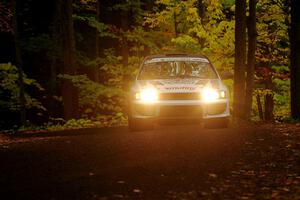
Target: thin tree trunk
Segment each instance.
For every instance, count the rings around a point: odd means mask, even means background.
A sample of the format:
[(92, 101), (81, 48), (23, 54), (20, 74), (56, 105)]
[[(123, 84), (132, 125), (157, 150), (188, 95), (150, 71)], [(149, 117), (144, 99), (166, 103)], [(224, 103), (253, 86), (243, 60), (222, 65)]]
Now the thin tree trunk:
[(254, 74), (255, 60), (256, 40), (256, 0), (249, 0), (249, 8), (248, 29), (248, 41), (247, 68), (246, 87), (245, 108), (245, 115), (246, 119), (250, 119), (252, 110), (252, 99), (254, 80)]
[(266, 94), (265, 97), (265, 120), (268, 121), (273, 121), (274, 117), (273, 113), (274, 105), (274, 101), (273, 96), (275, 95), (271, 94)]
[[(264, 98), (265, 100), (265, 115), (264, 113), (265, 118), (263, 118), (267, 121), (272, 121), (274, 118), (273, 109), (274, 111), (274, 98), (273, 100), (274, 95), (272, 93), (268, 92), (265, 96)], [(270, 73), (267, 78), (265, 82), (265, 88), (270, 91), (274, 91), (274, 84), (272, 80), (272, 76)]]
[(198, 14), (200, 18), (201, 22), (203, 22), (205, 15), (205, 8), (203, 0), (198, 0), (197, 3)]
[(15, 62), (16, 66), (18, 69), (18, 81), (20, 93), (19, 93), (20, 113), (20, 117), (21, 125), (26, 125), (26, 107), (24, 85), (23, 70), (23, 66), (21, 55), (20, 43), (18, 29), (17, 17), (16, 6), (16, 1), (14, 0), (12, 1), (13, 5), (13, 31), (15, 50)]
[(235, 55), (234, 78), (234, 89), (233, 110), (233, 114), (236, 119), (242, 119), (244, 118), (245, 106), (245, 78), (246, 44), (246, 0), (236, 0), (236, 17), (235, 22), (236, 20), (235, 27)]
[(49, 86), (49, 92), (48, 97), (49, 101), (48, 106), (49, 110), (48, 108), (49, 115), (50, 117), (54, 117), (59, 116), (57, 110), (58, 112), (57, 104), (57, 100), (53, 98), (58, 93), (57, 82), (57, 67), (56, 58), (54, 57), (52, 57), (50, 68)]
[(291, 114), (294, 119), (300, 119), (300, 1), (298, 0), (291, 0), (291, 28), (290, 33), (291, 55), (290, 68), (291, 88)]
[[(99, 58), (99, 33), (97, 29), (95, 29), (95, 51), (94, 49), (95, 53), (94, 58), (95, 59)], [(97, 0), (96, 3), (96, 20), (99, 21), (100, 17), (100, 0)], [(94, 70), (94, 80), (95, 82), (99, 82), (99, 65), (97, 64)]]
[(264, 120), (264, 118), (262, 106), (260, 98), (260, 95), (258, 94), (257, 93), (256, 98), (257, 104), (259, 116), (260, 118), (260, 120)]
[[(76, 75), (75, 58), (75, 48), (74, 31), (72, 13), (73, 13), (72, 4), (72, 0), (57, 0), (59, 11), (61, 27), (60, 31), (61, 30), (60, 34), (62, 42), (62, 50), (63, 74)], [(63, 80), (62, 87), (62, 95), (64, 107), (64, 113), (65, 119), (70, 119), (78, 117), (78, 94), (77, 90), (69, 80)]]
[[(128, 65), (129, 50), (128, 45), (127, 39), (124, 35), (121, 43), (121, 52), (123, 65), (126, 66)], [(124, 33), (125, 34), (126, 30), (127, 32), (129, 28), (129, 14), (128, 10), (121, 10), (121, 26)]]
[[(205, 21), (204, 22), (205, 14), (205, 6), (203, 0), (198, 0), (197, 3), (198, 14), (200, 18), (202, 26), (204, 25)], [(198, 38), (199, 43), (202, 49), (203, 48), (205, 47), (205, 38)]]
[(55, 0), (54, 3), (55, 8), (54, 9), (53, 26), (54, 24), (52, 31), (52, 41), (54, 45), (54, 46), (58, 47), (56, 50), (57, 52), (52, 52), (51, 62), (50, 69), (49, 86), (50, 92), (49, 96), (51, 96), (49, 99), (49, 113), (50, 117), (54, 117), (59, 116), (61, 115), (56, 111), (60, 110), (58, 109), (57, 100), (52, 97), (59, 94), (59, 89), (57, 83), (57, 75), (59, 72), (58, 64), (59, 62), (58, 57), (58, 53), (61, 49), (61, 42), (62, 44), (61, 37), (61, 26), (62, 28), (61, 21), (61, 6), (59, 0)]
[(174, 11), (173, 15), (174, 25), (174, 29), (175, 37), (179, 36), (178, 35), (178, 25), (176, 12)]
[[(144, 3), (145, 9), (146, 7), (146, 12), (152, 11), (154, 5), (154, 1), (150, 0), (145, 0)], [(144, 48), (143, 56), (146, 56), (150, 54), (151, 52), (151, 48), (149, 46), (145, 45), (145, 50)], [(150, 30), (149, 25), (145, 24), (144, 28), (145, 32), (149, 32), (151, 29)]]

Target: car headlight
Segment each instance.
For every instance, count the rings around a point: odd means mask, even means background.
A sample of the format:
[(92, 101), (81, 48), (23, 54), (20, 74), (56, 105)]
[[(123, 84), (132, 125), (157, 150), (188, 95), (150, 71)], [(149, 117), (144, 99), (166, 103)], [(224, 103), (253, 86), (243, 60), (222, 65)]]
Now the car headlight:
[(211, 88), (204, 88), (201, 93), (201, 95), (202, 99), (206, 102), (213, 102), (219, 99), (223, 99), (226, 98), (226, 92), (222, 90), (221, 91)]
[(136, 93), (135, 96), (136, 99), (139, 100), (144, 101), (142, 102), (152, 103), (158, 100), (158, 93), (156, 89), (154, 88), (145, 88), (143, 89), (139, 92)]

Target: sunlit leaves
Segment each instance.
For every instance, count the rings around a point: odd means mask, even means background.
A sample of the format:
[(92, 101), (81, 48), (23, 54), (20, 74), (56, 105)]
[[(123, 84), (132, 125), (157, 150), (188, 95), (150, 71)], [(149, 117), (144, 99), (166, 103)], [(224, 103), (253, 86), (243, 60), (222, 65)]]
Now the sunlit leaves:
[[(187, 31), (189, 24), (185, 22), (188, 16), (191, 11), (191, 8), (195, 7), (194, 6), (195, 0), (182, 1), (172, 0), (159, 0), (155, 2), (159, 10), (157, 12), (151, 13), (146, 17), (146, 22), (144, 23), (150, 26), (150, 27), (156, 29), (154, 28), (168, 32), (175, 33), (175, 23), (176, 23), (178, 27), (177, 27), (179, 32), (182, 33)], [(163, 9), (159, 9), (160, 8), (164, 8)]]
[[(208, 55), (216, 66), (223, 69), (230, 70), (233, 64), (234, 42), (234, 21), (226, 19), (222, 5), (218, 0), (210, 1), (204, 1), (205, 7), (206, 8), (204, 18), (201, 19), (198, 13), (195, 0), (182, 1), (166, 0), (160, 0), (156, 2), (158, 11), (150, 14), (146, 17), (146, 25), (148, 25), (155, 31), (165, 32), (164, 37), (170, 41), (165, 43), (164, 50), (174, 52), (202, 53)], [(177, 26), (178, 37), (175, 36), (175, 23)]]
[(268, 63), (278, 65), (288, 65), (288, 57), (289, 51), (288, 46), (289, 48), (288, 41), (288, 25), (287, 23), (289, 19), (282, 9), (278, 4), (273, 4), (268, 0), (259, 1), (257, 7), (258, 7), (257, 20), (258, 18), (257, 29), (258, 34), (257, 39), (257, 52), (256, 56), (259, 62)]
[(124, 33), (124, 36), (127, 40), (133, 46), (131, 50), (131, 51), (136, 53), (137, 56), (139, 56), (140, 52), (147, 48), (151, 49), (154, 52), (160, 51), (158, 46), (165, 42), (163, 37), (158, 37), (158, 34), (153, 32), (154, 31), (144, 31), (143, 28), (144, 27), (138, 26), (131, 30)]
[(98, 0), (74, 0), (73, 6), (76, 10), (87, 11), (91, 11), (96, 12), (96, 5)]
[(171, 40), (175, 45), (178, 48), (177, 51), (186, 52), (192, 53), (190, 52), (196, 53), (200, 51), (200, 46), (196, 38), (190, 37), (192, 36), (182, 34), (178, 37)]

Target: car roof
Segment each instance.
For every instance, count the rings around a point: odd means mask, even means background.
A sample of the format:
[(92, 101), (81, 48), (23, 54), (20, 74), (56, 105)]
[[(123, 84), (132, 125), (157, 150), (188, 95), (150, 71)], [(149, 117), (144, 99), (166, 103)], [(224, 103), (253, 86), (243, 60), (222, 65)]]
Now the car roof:
[(206, 56), (197, 54), (192, 54), (180, 53), (176, 53), (174, 54), (167, 54), (153, 55), (147, 56), (146, 55), (145, 60), (147, 60), (155, 58), (160, 58), (175, 57), (191, 57), (204, 58), (209, 59)]

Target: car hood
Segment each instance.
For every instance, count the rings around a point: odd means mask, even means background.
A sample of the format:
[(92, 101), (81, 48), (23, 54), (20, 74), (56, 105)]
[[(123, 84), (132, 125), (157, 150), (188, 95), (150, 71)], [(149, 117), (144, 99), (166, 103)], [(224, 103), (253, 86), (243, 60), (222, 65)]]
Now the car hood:
[(137, 80), (136, 83), (136, 88), (138, 89), (148, 87), (154, 87), (161, 92), (196, 92), (200, 90), (204, 87), (212, 87), (218, 89), (220, 89), (224, 87), (220, 80), (218, 79), (160, 79), (158, 80)]

